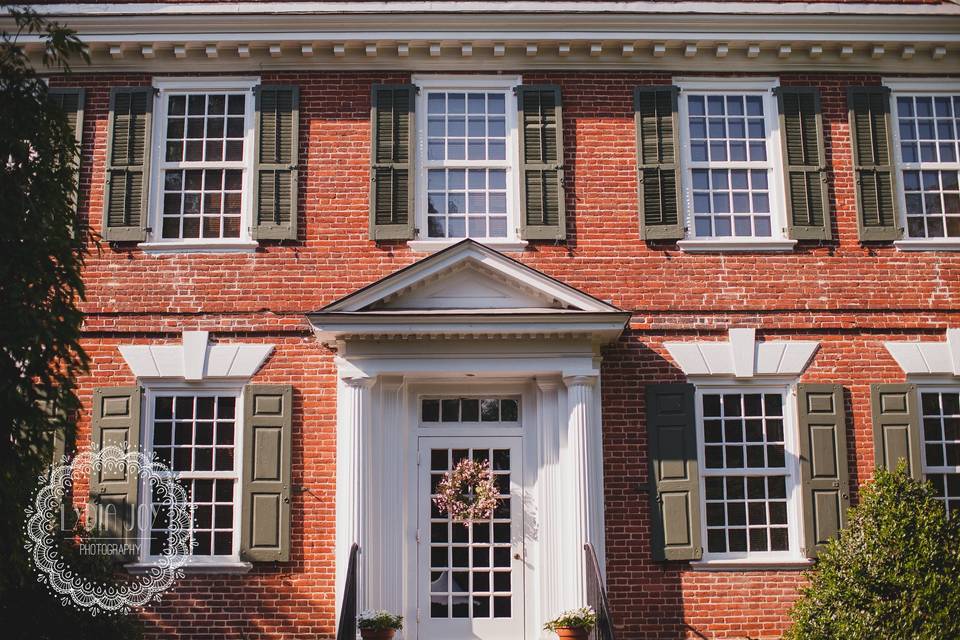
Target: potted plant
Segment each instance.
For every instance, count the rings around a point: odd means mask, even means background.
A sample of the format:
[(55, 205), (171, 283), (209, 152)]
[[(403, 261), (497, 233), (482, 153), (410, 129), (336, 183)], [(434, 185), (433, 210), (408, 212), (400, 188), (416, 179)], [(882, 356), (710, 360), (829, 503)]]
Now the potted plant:
[(597, 622), (597, 615), (592, 607), (587, 606), (579, 609), (565, 611), (555, 618), (547, 622), (543, 627), (547, 630), (556, 633), (558, 637), (579, 640), (586, 640)]
[(363, 611), (358, 617), (358, 627), (364, 640), (389, 640), (393, 638), (397, 630), (402, 629), (403, 617), (396, 615), (384, 610), (376, 611)]

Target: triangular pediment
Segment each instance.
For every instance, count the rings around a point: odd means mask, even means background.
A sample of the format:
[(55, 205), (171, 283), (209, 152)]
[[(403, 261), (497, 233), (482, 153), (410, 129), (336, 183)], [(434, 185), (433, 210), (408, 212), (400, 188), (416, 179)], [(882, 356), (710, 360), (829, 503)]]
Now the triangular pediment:
[(450, 313), (455, 311), (465, 313), (501, 313), (513, 311), (527, 313), (562, 312), (620, 312), (617, 308), (521, 263), (471, 240), (466, 240), (382, 279), (322, 309), (320, 313), (345, 312), (351, 313), (382, 312)]

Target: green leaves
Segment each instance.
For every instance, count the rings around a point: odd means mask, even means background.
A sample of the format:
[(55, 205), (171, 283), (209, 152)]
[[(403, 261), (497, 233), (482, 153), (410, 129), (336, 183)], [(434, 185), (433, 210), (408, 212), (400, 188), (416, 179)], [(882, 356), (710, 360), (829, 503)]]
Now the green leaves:
[(948, 520), (942, 502), (936, 499), (932, 485), (914, 480), (907, 475), (906, 464), (902, 463), (894, 473), (878, 468), (874, 480), (862, 490), (860, 504), (850, 511), (848, 527), (820, 553), (818, 563), (808, 574), (809, 584), (801, 589), (802, 598), (795, 604), (792, 615), (794, 624), (785, 637), (794, 640), (905, 638), (913, 640), (930, 640), (960, 637), (960, 560), (960, 519)]

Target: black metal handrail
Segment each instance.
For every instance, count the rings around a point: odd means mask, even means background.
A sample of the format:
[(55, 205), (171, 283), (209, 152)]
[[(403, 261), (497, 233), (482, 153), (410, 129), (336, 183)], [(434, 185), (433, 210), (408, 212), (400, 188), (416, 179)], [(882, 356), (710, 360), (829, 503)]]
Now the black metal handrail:
[(597, 623), (594, 640), (616, 640), (605, 586), (598, 562), (595, 550), (591, 543), (584, 544), (587, 584), (587, 592), (588, 604), (593, 607), (597, 614)]
[(355, 542), (351, 547), (346, 575), (338, 629), (336, 637), (337, 640), (356, 640), (357, 632), (357, 626), (358, 556), (361, 548)]

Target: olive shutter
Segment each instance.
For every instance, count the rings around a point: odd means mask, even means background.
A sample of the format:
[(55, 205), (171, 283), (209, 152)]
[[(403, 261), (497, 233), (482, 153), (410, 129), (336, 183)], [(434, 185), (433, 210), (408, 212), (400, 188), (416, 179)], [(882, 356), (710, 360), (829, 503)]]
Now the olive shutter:
[(521, 163), (520, 174), (520, 199), (522, 211), (520, 217), (520, 238), (525, 239), (544, 239), (557, 240), (566, 238), (562, 127), (562, 110), (560, 88), (554, 85), (522, 85), (516, 88), (518, 107), (518, 119), (520, 130), (519, 142)]
[(154, 90), (149, 87), (118, 87), (111, 90), (108, 130), (107, 157), (104, 203), (103, 238), (108, 241), (142, 241), (146, 239), (149, 171)]
[(778, 102), (787, 196), (787, 219), (789, 238), (800, 239), (830, 240), (831, 233), (825, 151), (820, 96), (819, 91), (813, 87), (778, 87), (776, 91)]
[(694, 389), (692, 384), (657, 384), (646, 387), (647, 423), (650, 465), (650, 485), (652, 524), (652, 553), (655, 560), (688, 560), (702, 558), (699, 484)]
[(846, 523), (846, 513), (849, 506), (849, 483), (843, 394), (841, 385), (821, 384), (800, 384), (797, 388), (799, 414), (800, 450), (800, 463), (804, 536), (803, 552), (809, 557), (816, 557), (818, 550), (830, 539), (836, 536)]
[(848, 92), (848, 106), (853, 148), (859, 233), (861, 241), (897, 240), (903, 234), (897, 219), (897, 209), (894, 195), (890, 101), (890, 89), (883, 87), (849, 87)]
[(876, 466), (894, 470), (901, 459), (906, 460), (910, 476), (922, 480), (920, 424), (915, 385), (909, 384), (872, 384), (871, 389), (871, 402)]
[(298, 174), (299, 88), (295, 86), (274, 86), (264, 85), (256, 88), (255, 124), (256, 128), (255, 203), (251, 237), (258, 240), (297, 240)]
[(684, 238), (684, 226), (680, 212), (680, 185), (677, 154), (680, 148), (678, 140), (679, 131), (677, 111), (679, 89), (673, 86), (649, 86), (635, 88), (634, 103), (638, 173), (638, 199), (641, 238), (649, 240), (678, 240)]
[(384, 85), (373, 85), (371, 100), (371, 138), (370, 237), (374, 240), (412, 239), (414, 235), (414, 198), (413, 177), (416, 88), (412, 85)]
[[(78, 152), (73, 162), (75, 170), (74, 177), (74, 190), (79, 189), (79, 171), (81, 156), (80, 146), (82, 142), (83, 124), (83, 112), (85, 93), (82, 88), (54, 88), (48, 90), (48, 98), (55, 104), (63, 110), (69, 126), (73, 132), (78, 146)], [(74, 211), (76, 211), (78, 193), (74, 193)]]
[[(136, 555), (132, 550), (138, 541), (136, 520), (138, 488), (138, 475), (125, 465), (105, 465), (101, 468), (92, 470), (90, 480), (91, 506), (91, 528), (99, 538), (110, 538), (110, 542), (120, 545), (127, 544), (128, 554), (116, 559), (128, 559)], [(137, 387), (95, 388), (93, 398), (92, 443), (94, 448), (101, 449), (115, 445), (126, 452), (138, 451), (140, 446), (141, 389)]]
[(290, 543), (290, 525), (292, 402), (292, 387), (288, 385), (251, 385), (244, 388), (244, 403), (241, 532), (241, 558), (250, 561), (289, 561)]

